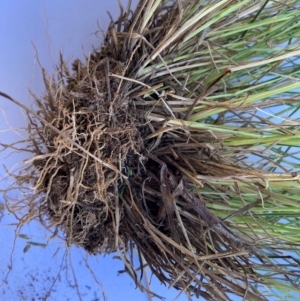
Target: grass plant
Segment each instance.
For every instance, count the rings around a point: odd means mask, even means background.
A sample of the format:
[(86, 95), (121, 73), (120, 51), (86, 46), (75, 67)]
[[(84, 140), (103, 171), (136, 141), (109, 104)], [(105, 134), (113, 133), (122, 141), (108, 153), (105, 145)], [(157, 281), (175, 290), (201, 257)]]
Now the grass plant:
[[(36, 97), (38, 112), (28, 110), (29, 118), (30, 145), (34, 154), (23, 174), (14, 176), (21, 187), (30, 183), (35, 189), (35, 193), (18, 205), (7, 198), (7, 206), (14, 212), (31, 206), (32, 212), (21, 217), (20, 225), (33, 218), (50, 219), (49, 226), (65, 231), (67, 242), (84, 248), (94, 255), (117, 251), (136, 283), (140, 285), (139, 275), (133, 265), (132, 252), (138, 250), (141, 266), (146, 263), (152, 272), (161, 282), (204, 300), (229, 300), (233, 294), (247, 300), (294, 300), (296, 294), (300, 295), (300, 230), (300, 207), (299, 140), (300, 132), (299, 97), (300, 13), (298, 1), (207, 0), (189, 1), (141, 0), (134, 12), (120, 4), (121, 13), (118, 20), (111, 23), (101, 49), (96, 50), (82, 62), (75, 60), (71, 72), (61, 56), (55, 81), (44, 74), (46, 93), (42, 99)], [(20, 105), (16, 100), (1, 91), (1, 95)]]

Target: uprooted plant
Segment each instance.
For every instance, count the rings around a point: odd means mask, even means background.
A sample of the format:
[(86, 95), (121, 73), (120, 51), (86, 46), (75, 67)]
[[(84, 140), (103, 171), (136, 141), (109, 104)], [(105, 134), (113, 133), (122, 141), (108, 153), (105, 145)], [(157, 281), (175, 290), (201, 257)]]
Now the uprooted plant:
[[(74, 60), (71, 72), (61, 56), (56, 78), (48, 77), (43, 70), (46, 92), (42, 98), (34, 96), (39, 110), (31, 111), (5, 93), (0, 94), (26, 109), (28, 113), (29, 144), (33, 155), (21, 173), (14, 176), (18, 187), (34, 186), (34, 193), (17, 203), (7, 198), (7, 207), (15, 213), (21, 213), (20, 226), (37, 217), (47, 226), (64, 231), (68, 245), (76, 245), (95, 255), (118, 251), (128, 271), (138, 283), (139, 278), (133, 265), (132, 255), (134, 250), (138, 251), (141, 266), (145, 262), (156, 277), (162, 282), (206, 300), (229, 300), (228, 294), (232, 293), (248, 300), (267, 300), (268, 296), (279, 296), (282, 291), (288, 298), (290, 290), (299, 293), (299, 262), (297, 258), (300, 243), (298, 231), (299, 205), (297, 194), (299, 190), (299, 175), (295, 171), (297, 150), (290, 147), (298, 147), (299, 122), (293, 117), (298, 108), (299, 71), (294, 63), (299, 53), (299, 39), (292, 36), (298, 30), (299, 9), (295, 1), (275, 2), (245, 1), (149, 1), (141, 0), (134, 12), (122, 7), (119, 19), (111, 24), (103, 44), (82, 62)], [(274, 108), (278, 108), (278, 116), (289, 116), (277, 121), (275, 115), (265, 113)], [(283, 251), (294, 252), (295, 256), (287, 255)], [(30, 208), (29, 214), (24, 214), (25, 208)]]

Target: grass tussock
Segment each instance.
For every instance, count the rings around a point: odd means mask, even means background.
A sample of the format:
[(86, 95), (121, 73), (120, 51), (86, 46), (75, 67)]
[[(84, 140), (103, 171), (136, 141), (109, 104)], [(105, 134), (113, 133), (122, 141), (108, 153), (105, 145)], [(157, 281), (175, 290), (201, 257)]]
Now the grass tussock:
[[(29, 125), (29, 146), (33, 154), (26, 167), (15, 177), (18, 187), (34, 187), (34, 192), (19, 202), (7, 198), (7, 207), (16, 214), (21, 214), (19, 227), (33, 219), (39, 218), (44, 225), (64, 232), (68, 244), (78, 246), (95, 255), (118, 251), (129, 273), (139, 283), (140, 277), (133, 264), (133, 252), (137, 249), (141, 267), (145, 263), (161, 282), (206, 300), (229, 300), (232, 294), (251, 300), (260, 300), (293, 298), (293, 293), (300, 293), (299, 280), (299, 218), (300, 214), (298, 161), (299, 123), (296, 116), (299, 108), (299, 69), (297, 63), (299, 56), (299, 6), (296, 1), (185, 1), (141, 0), (135, 11), (122, 7), (119, 19), (111, 23), (102, 46), (87, 57), (85, 62), (74, 61), (70, 70), (61, 55), (57, 70), (57, 78), (48, 77), (44, 71), (45, 95), (41, 98), (35, 97), (38, 111), (28, 111)], [(0, 94), (23, 106), (8, 95)]]

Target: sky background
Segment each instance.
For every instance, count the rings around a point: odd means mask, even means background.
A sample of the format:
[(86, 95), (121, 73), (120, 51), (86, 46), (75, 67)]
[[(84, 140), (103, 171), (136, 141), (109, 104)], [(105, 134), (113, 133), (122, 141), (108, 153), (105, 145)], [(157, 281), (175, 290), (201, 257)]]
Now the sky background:
[[(106, 31), (110, 21), (107, 11), (111, 13), (113, 17), (117, 17), (119, 13), (118, 0), (33, 0), (20, 1), (18, 0), (0, 1), (0, 90), (29, 106), (33, 105), (33, 99), (29, 96), (28, 88), (37, 95), (42, 95), (44, 91), (41, 71), (37, 59), (37, 54), (41, 64), (49, 74), (53, 74), (55, 65), (58, 61), (59, 52), (62, 52), (66, 61), (71, 62), (77, 58), (84, 59), (84, 55), (92, 51), (92, 46), (99, 47), (102, 39), (101, 29)], [(135, 285), (127, 274), (118, 275), (118, 271), (123, 269), (124, 265), (118, 260), (113, 260), (111, 256), (88, 256), (88, 262), (100, 284), (96, 282), (85, 263), (84, 259), (86, 256), (85, 251), (72, 247), (66, 258), (66, 249), (63, 239), (56, 238), (48, 242), (51, 233), (47, 232), (39, 223), (32, 223), (23, 228), (21, 233), (27, 235), (28, 239), (17, 238), (14, 244), (16, 218), (4, 211), (4, 216), (0, 212), (0, 238), (1, 242), (0, 261), (0, 300), (43, 300), (51, 289), (51, 296), (46, 300), (78, 300), (77, 291), (71, 287), (75, 284), (72, 274), (72, 268), (65, 269), (65, 262), (72, 263), (77, 278), (78, 288), (83, 300), (104, 300), (101, 290), (101, 285), (109, 301), (124, 300), (149, 300), (148, 296), (135, 289)], [(26, 130), (13, 131), (14, 128), (26, 127), (27, 123), (24, 112), (19, 108), (2, 97), (0, 103), (0, 142), (7, 143), (26, 138)], [(3, 164), (9, 169), (16, 168), (19, 162), (29, 157), (25, 152), (18, 153), (0, 152), (0, 190), (6, 187), (13, 182), (6, 174)], [(162, 287), (156, 280), (152, 279), (151, 286), (154, 291), (164, 296), (168, 300), (173, 300), (179, 292)], [(48, 243), (46, 248), (32, 246), (26, 253), (22, 252), (29, 240), (40, 243)], [(12, 268), (7, 280), (7, 284), (3, 283), (12, 262)], [(53, 281), (60, 272), (60, 276), (52, 289)], [(177, 300), (187, 300), (187, 296), (181, 295)], [(0, 199), (0, 208), (4, 201), (1, 194)], [(11, 195), (18, 198), (18, 190)], [(127, 1), (121, 0), (125, 7)]]

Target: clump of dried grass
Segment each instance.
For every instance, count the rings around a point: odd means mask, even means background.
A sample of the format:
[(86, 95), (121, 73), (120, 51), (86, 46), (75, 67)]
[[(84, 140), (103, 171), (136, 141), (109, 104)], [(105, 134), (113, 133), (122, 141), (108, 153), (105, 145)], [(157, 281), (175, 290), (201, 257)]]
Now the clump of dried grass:
[[(228, 293), (232, 293), (250, 300), (266, 300), (257, 285), (266, 284), (266, 277), (255, 268), (261, 266), (275, 273), (278, 269), (272, 262), (267, 260), (258, 236), (238, 229), (238, 224), (225, 222), (213, 211), (208, 209), (206, 204), (213, 203), (226, 205), (227, 200), (234, 194), (257, 191), (267, 200), (268, 191), (263, 170), (247, 166), (241, 158), (250, 148), (248, 144), (244, 150), (231, 144), (238, 137), (252, 137), (248, 132), (219, 127), (226, 111), (238, 115), (248, 127), (252, 121), (243, 114), (252, 109), (251, 102), (237, 100), (230, 103), (225, 100), (222, 81), (233, 71), (228, 68), (220, 72), (211, 71), (203, 79), (197, 70), (200, 66), (188, 67), (195, 63), (210, 59), (201, 54), (203, 40), (208, 33), (196, 34), (197, 30), (215, 14), (221, 14), (232, 1), (224, 1), (200, 4), (176, 1), (141, 1), (134, 12), (121, 8), (121, 15), (117, 22), (111, 24), (102, 47), (88, 56), (85, 62), (74, 61), (71, 72), (61, 56), (55, 80), (44, 75), (46, 92), (43, 98), (35, 98), (38, 110), (29, 114), (29, 124), (30, 146), (34, 154), (21, 174), (16, 176), (16, 183), (21, 187), (29, 184), (34, 187), (35, 194), (10, 209), (15, 212), (30, 208), (30, 212), (22, 217), (20, 225), (38, 217), (47, 226), (62, 230), (69, 245), (76, 245), (95, 255), (118, 251), (128, 270), (135, 280), (139, 281), (133, 265), (132, 253), (137, 249), (142, 267), (143, 259), (161, 282), (208, 300), (228, 300)], [(250, 204), (245, 203), (232, 216), (246, 213), (262, 201), (257, 198)], [(216, 23), (221, 30), (222, 22), (230, 26), (230, 15)], [(220, 97), (220, 101), (207, 101), (209, 95)], [(215, 110), (216, 121), (211, 122), (212, 113), (206, 114), (211, 110)], [(286, 176), (287, 181), (295, 181), (296, 174)], [(225, 57), (222, 47), (218, 59), (222, 61)], [(198, 128), (193, 122), (202, 118)], [(245, 11), (253, 6), (245, 2)], [(200, 18), (201, 10), (209, 10)], [(262, 151), (248, 151), (257, 154)], [(291, 279), (297, 274), (291, 272)]]

